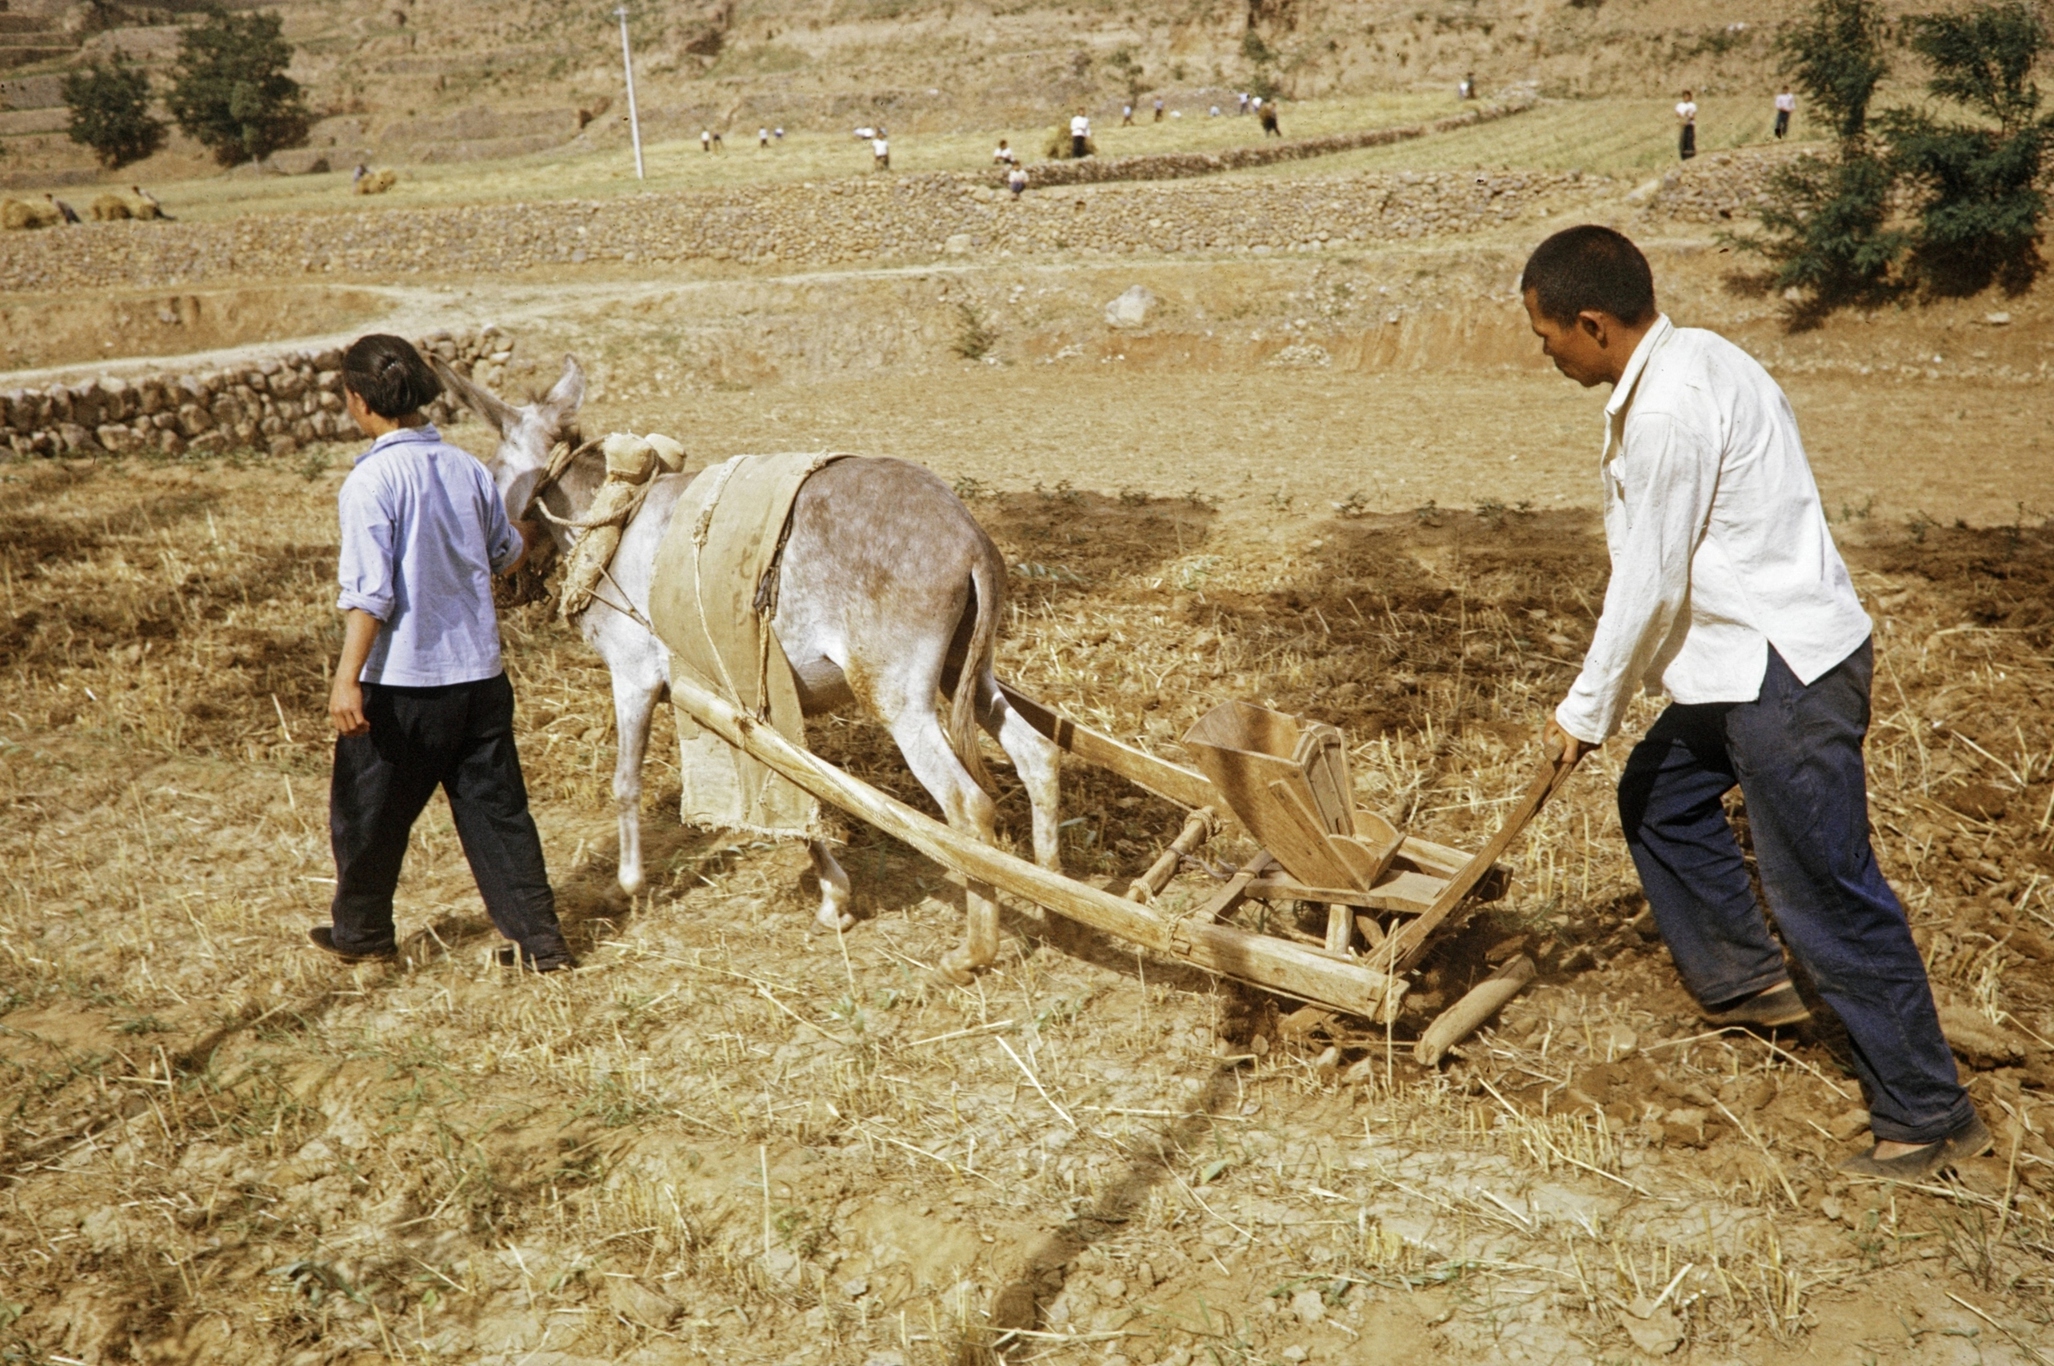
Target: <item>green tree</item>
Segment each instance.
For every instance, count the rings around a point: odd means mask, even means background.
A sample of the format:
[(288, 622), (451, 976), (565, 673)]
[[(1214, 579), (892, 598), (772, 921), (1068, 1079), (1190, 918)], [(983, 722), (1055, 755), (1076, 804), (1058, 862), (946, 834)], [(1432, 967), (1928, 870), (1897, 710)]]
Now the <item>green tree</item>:
[(276, 13), (231, 14), (217, 9), (205, 22), (184, 32), (167, 104), (181, 129), (210, 150), (221, 165), (230, 166), (244, 160), (260, 160), (275, 151), (304, 142), (311, 120), (301, 87), (285, 74), (293, 51), (282, 35), (282, 21)]
[(2038, 187), (2050, 130), (2031, 71), (2050, 41), (2037, 10), (2020, 0), (2001, 0), (1968, 11), (1914, 16), (1904, 21), (1908, 43), (1929, 65), (1928, 94), (1968, 111), (1969, 119), (1941, 118), (1932, 108), (1891, 110), (1878, 120), (1889, 141), (1895, 170), (1916, 192), (1917, 219), (1909, 265), (1918, 282), (1935, 294), (1973, 294), (1996, 281), (2015, 294), (2030, 286), (2043, 267), (2039, 246), (2046, 197)]
[(1811, 12), (1778, 35), (1777, 44), (1787, 70), (1835, 130), (1842, 142), (1860, 139), (1865, 135), (1869, 106), (1876, 88), (1888, 71), (1882, 15), (1873, 0), (1819, 0)]
[(1818, 0), (1811, 11), (1779, 36), (1778, 45), (1789, 73), (1836, 133), (1837, 145), (1830, 156), (1804, 155), (1780, 168), (1771, 178), (1769, 203), (1760, 216), (1766, 236), (1734, 238), (1737, 244), (1768, 257), (1775, 288), (1801, 292), (1795, 315), (1802, 322), (1841, 305), (1873, 298), (1890, 289), (1892, 271), (1907, 245), (1907, 235), (1889, 224), (1893, 168), (1878, 156), (1868, 136), (1869, 110), (1876, 88), (1888, 70), (1883, 21), (1875, 0)]
[(147, 157), (162, 147), (167, 132), (164, 123), (149, 112), (150, 83), (146, 72), (117, 51), (109, 64), (93, 63), (89, 68), (66, 75), (60, 91), (69, 112), (68, 135), (72, 141), (91, 148), (102, 167), (112, 169)]

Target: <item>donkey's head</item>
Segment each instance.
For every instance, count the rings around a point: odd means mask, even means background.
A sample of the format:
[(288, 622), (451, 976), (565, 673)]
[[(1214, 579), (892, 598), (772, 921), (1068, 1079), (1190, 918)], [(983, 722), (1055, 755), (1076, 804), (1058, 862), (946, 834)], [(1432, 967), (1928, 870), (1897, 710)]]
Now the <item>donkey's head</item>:
[(586, 391), (585, 375), (574, 356), (566, 354), (563, 373), (544, 397), (514, 406), (457, 372), (437, 356), (428, 359), (447, 390), (484, 420), (498, 435), (499, 445), (488, 465), (511, 517), (519, 518), (526, 512), (556, 444), (563, 441), (577, 442), (576, 417)]

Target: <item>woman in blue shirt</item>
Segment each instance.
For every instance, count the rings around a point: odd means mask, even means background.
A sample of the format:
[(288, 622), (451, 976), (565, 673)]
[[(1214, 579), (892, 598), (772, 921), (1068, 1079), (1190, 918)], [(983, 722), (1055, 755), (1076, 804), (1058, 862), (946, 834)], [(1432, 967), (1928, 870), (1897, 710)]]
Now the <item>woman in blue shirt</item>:
[(343, 357), (346, 410), (372, 442), (338, 493), (341, 533), (338, 606), (345, 614), (345, 641), (330, 695), (330, 713), (338, 735), (331, 786), (330, 828), (338, 878), (331, 923), (308, 932), (314, 945), (349, 960), (388, 958), (396, 953), (392, 900), (412, 825), (438, 785), (447, 793), (462, 846), (495, 927), (516, 945), (501, 957), (546, 972), (576, 966), (561, 932), (512, 734), (513, 693), (502, 666), (491, 578), (513, 572), (524, 559), (533, 529), (511, 523), (494, 481), (475, 457), (443, 441), (419, 410), (439, 394), (441, 385), (410, 342), (377, 333), (356, 340)]

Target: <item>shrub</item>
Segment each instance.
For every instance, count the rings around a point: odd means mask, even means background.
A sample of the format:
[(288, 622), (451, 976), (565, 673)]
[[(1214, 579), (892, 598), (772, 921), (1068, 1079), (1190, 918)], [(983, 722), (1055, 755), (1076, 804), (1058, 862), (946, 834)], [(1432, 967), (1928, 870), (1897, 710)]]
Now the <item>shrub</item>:
[(146, 72), (117, 51), (108, 65), (97, 63), (66, 76), (60, 91), (70, 114), (67, 132), (71, 140), (90, 148), (103, 168), (113, 169), (145, 158), (161, 148), (167, 135), (164, 123), (149, 112), (150, 85)]
[(1929, 94), (1967, 110), (1969, 121), (1942, 119), (1930, 109), (1892, 110), (1878, 120), (1889, 140), (1894, 169), (1915, 192), (1917, 221), (1910, 260), (1911, 274), (1928, 289), (1939, 294), (1973, 294), (1996, 281), (2015, 294), (2030, 286), (2043, 267), (2038, 245), (2045, 198), (2038, 186), (2051, 123), (2043, 116), (2031, 69), (2048, 44), (2048, 33), (2036, 10), (2018, 0), (2003, 0), (1964, 12), (1915, 16), (1904, 21), (1909, 45), (1930, 64)]
[(217, 10), (203, 23), (184, 32), (168, 105), (181, 130), (209, 149), (221, 165), (230, 166), (246, 159), (259, 161), (275, 151), (303, 143), (311, 120), (300, 86), (285, 74), (293, 49), (282, 37), (282, 22), (277, 14), (232, 14)]

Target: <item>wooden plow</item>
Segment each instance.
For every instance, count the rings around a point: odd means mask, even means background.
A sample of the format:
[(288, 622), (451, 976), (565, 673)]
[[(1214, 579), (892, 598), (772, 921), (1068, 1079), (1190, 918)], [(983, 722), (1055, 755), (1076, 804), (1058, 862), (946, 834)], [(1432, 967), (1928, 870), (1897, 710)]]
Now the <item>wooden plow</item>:
[[(1111, 771), (1188, 812), (1182, 830), (1145, 873), (1125, 884), (1102, 887), (1052, 871), (971, 838), (828, 764), (680, 671), (671, 675), (671, 699), (702, 726), (814, 796), (896, 837), (956, 873), (1161, 955), (1338, 1013), (1386, 1023), (1395, 1019), (1409, 974), (1438, 936), (1459, 926), (1471, 905), (1501, 897), (1510, 878), (1497, 859), (1571, 770), (1552, 760), (1543, 768), (1496, 836), (1476, 856), (1399, 832), (1351, 803), (1344, 738), (1335, 728), (1240, 703), (1224, 703), (1185, 736), (1203, 771), (1172, 764), (1079, 724), (1003, 683), (1005, 696), (1021, 716), (1076, 759)], [(1231, 816), (1262, 846), (1262, 851), (1182, 911), (1165, 912), (1157, 902), (1188, 856), (1225, 828)], [(1417, 1054), (1431, 1063), (1496, 1010), (1532, 973), (1522, 958), (1458, 1002), (1430, 1026)], [(1248, 901), (1321, 903), (1329, 908), (1325, 939), (1307, 942), (1224, 922)]]

